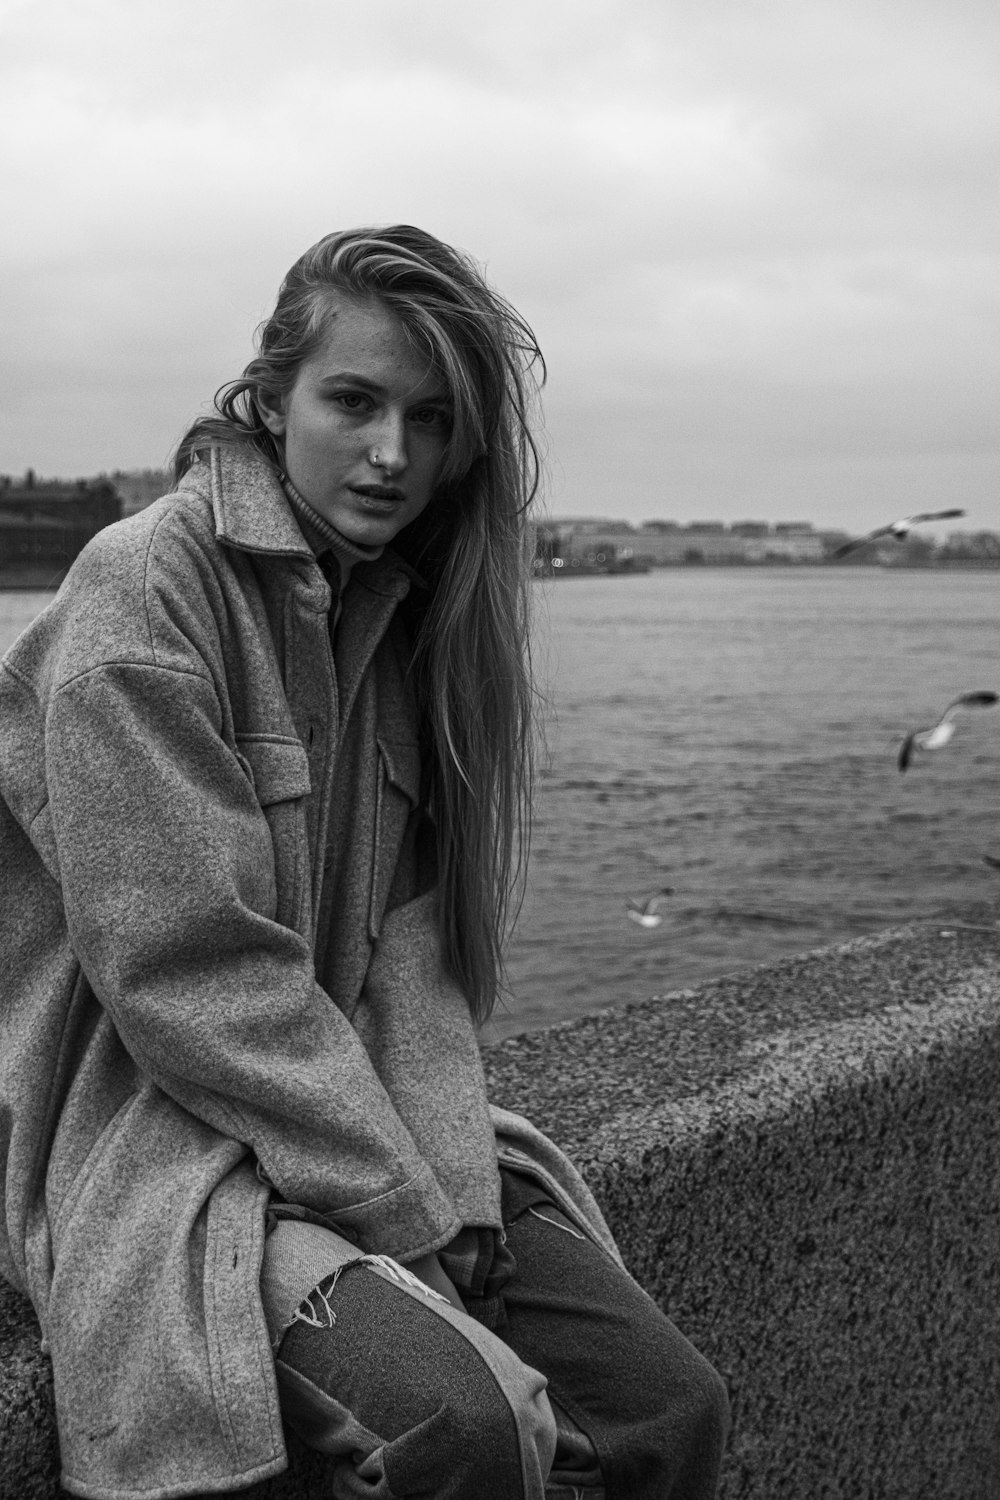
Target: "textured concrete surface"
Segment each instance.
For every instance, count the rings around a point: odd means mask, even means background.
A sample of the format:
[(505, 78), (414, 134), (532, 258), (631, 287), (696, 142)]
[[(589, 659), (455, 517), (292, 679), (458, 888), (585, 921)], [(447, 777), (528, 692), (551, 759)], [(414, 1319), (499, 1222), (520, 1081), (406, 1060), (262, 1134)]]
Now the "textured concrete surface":
[(1000, 935), (942, 926), (896, 930), (502, 1044), (489, 1057), (496, 1101), (529, 1113), (577, 1158), (604, 1208), (631, 1270), (730, 1382), (735, 1425), (721, 1495), (758, 1500), (999, 1500), (1000, 1485)]
[[(1000, 1500), (1000, 935), (942, 924), (898, 929), (496, 1044), (485, 1056), (494, 1099), (528, 1114), (578, 1160), (602, 1204), (634, 1273), (730, 1383), (735, 1421), (721, 1494), (727, 1500)], [(59, 1494), (49, 1378), (30, 1313), (13, 1294), (0, 1294), (0, 1500), (46, 1500)], [(316, 1458), (294, 1448), (290, 1473), (246, 1493), (258, 1500), (300, 1500), (324, 1492)]]

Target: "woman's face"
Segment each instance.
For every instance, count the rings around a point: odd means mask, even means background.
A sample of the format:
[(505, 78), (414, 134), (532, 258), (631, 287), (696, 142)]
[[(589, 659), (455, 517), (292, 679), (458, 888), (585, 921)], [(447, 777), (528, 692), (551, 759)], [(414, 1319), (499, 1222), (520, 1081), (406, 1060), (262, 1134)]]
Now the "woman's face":
[(428, 359), (413, 349), (398, 318), (380, 303), (338, 297), (323, 341), (299, 369), (291, 390), (280, 400), (259, 395), (262, 416), (270, 432), (283, 439), (285, 472), (305, 500), (349, 540), (363, 546), (387, 544), (426, 508), (438, 482), (452, 422), (448, 390)]

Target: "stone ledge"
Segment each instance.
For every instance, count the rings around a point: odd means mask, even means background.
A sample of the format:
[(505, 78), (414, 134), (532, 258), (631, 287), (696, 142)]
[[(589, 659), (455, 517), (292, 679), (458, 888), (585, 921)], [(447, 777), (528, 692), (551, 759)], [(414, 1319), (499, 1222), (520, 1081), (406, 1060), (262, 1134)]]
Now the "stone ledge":
[(942, 924), (896, 929), (502, 1043), (487, 1055), (492, 1095), (500, 1104), (528, 1113), (579, 1161), (637, 1278), (728, 1379), (735, 1425), (720, 1493), (724, 1500), (804, 1500), (816, 1496), (887, 1500), (1000, 1500), (1000, 1129), (1000, 936)]
[[(1000, 1381), (1000, 1141), (996, 1120), (1000, 1059), (1000, 936), (939, 924), (890, 931), (495, 1044), (484, 1053), (493, 1099), (527, 1114), (575, 1157), (603, 1206), (633, 1273), (726, 1376), (733, 1396), (734, 1429), (721, 1492), (723, 1500), (799, 1500), (818, 1495), (887, 1500), (1000, 1500), (1000, 1431), (994, 1395)], [(53, 1500), (59, 1493), (49, 1374), (30, 1309), (9, 1289), (0, 1288), (0, 1500)], [(323, 1491), (318, 1460), (293, 1444), (289, 1473), (244, 1493), (258, 1500), (304, 1500)]]

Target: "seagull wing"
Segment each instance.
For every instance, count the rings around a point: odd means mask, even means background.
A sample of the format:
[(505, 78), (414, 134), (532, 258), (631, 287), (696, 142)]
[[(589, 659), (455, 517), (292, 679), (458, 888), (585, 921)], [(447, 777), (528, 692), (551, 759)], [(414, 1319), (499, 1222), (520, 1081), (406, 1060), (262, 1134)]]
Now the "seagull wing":
[(906, 771), (912, 760), (914, 750), (917, 731), (913, 731), (905, 737), (899, 751), (897, 761), (898, 768), (901, 773)]
[(843, 544), (831, 554), (831, 558), (836, 559), (882, 536), (891, 536), (898, 541), (906, 536), (911, 527), (917, 524), (964, 516), (966, 511), (959, 509), (947, 509), (942, 511), (921, 513), (901, 518), (885, 526), (877, 528), (866, 535)]
[(870, 541), (882, 534), (884, 529), (882, 529), (851, 540), (834, 550), (830, 557), (834, 559), (840, 558), (865, 545)]
[(837, 548), (831, 555), (834, 560), (883, 536), (890, 535), (894, 536), (898, 535), (897, 528), (904, 523), (900, 522), (896, 522), (877, 528), (862, 537), (853, 539)]
[(674, 893), (674, 888), (670, 887), (663, 887), (656, 893), (649, 897), (645, 904), (645, 911), (649, 913), (655, 912), (662, 903), (664, 899)]
[(1000, 694), (994, 691), (974, 691), (961, 695), (951, 702), (943, 713), (939, 722), (944, 723), (951, 719), (959, 709), (969, 707), (987, 707), (995, 705), (1000, 701)]
[(909, 524), (915, 524), (962, 517), (966, 514), (965, 510), (952, 508), (930, 513), (922, 513), (906, 518)]

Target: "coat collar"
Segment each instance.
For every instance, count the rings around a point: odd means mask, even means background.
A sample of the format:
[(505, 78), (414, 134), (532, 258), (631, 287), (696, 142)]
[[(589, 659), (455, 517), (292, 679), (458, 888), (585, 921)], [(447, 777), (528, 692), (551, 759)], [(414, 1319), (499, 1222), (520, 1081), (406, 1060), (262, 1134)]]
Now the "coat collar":
[(216, 535), (220, 541), (242, 550), (278, 556), (300, 556), (312, 559), (312, 553), (274, 471), (248, 444), (226, 444), (211, 447), (208, 462)]
[[(208, 479), (218, 541), (243, 551), (278, 557), (300, 558), (315, 565), (314, 553), (305, 538), (275, 471), (246, 443), (225, 443), (212, 446), (207, 459), (200, 459), (190, 472), (190, 486), (202, 488)], [(420, 576), (388, 547), (377, 560), (356, 564), (352, 576), (375, 592), (403, 598), (412, 584), (426, 586)]]

